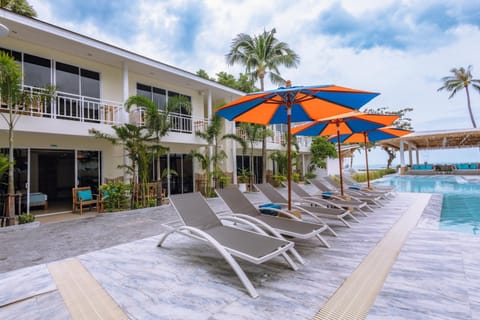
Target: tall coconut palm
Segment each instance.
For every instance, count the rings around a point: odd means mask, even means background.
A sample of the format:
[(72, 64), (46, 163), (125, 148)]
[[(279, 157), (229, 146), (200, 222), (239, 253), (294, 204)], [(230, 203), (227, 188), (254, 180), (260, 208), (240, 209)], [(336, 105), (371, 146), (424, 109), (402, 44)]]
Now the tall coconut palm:
[(0, 0), (0, 8), (6, 9), (18, 14), (23, 15), (29, 17), (35, 17), (37, 16), (36, 12), (30, 4), (25, 0)]
[(480, 92), (480, 80), (476, 79), (472, 79), (472, 75), (471, 71), (472, 67), (470, 64), (465, 70), (462, 66), (458, 69), (453, 67), (450, 71), (453, 75), (442, 78), (444, 85), (436, 91), (446, 90), (451, 92), (449, 99), (453, 97), (460, 90), (464, 88), (467, 96), (467, 105), (471, 121), (474, 128), (477, 127), (471, 107), (469, 88), (470, 84), (474, 88)]
[[(279, 67), (282, 66), (289, 68), (296, 67), (300, 61), (299, 56), (284, 42), (279, 41), (275, 36), (276, 28), (269, 31), (264, 30), (264, 32), (253, 37), (244, 33), (238, 34), (232, 41), (230, 52), (226, 56), (228, 65), (241, 64), (245, 66), (246, 72), (254, 81), (260, 80), (260, 88), (263, 92), (265, 89), (264, 83), (265, 77), (268, 73), (271, 83), (280, 85), (285, 83), (285, 80), (280, 76)], [(266, 133), (262, 143), (263, 172), (262, 181), (266, 183)]]

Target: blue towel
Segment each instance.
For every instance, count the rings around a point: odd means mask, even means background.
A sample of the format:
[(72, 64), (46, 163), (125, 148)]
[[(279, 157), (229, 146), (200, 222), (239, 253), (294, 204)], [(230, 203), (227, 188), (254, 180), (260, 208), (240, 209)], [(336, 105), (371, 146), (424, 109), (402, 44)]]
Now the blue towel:
[(324, 191), (326, 192), (322, 192), (322, 196), (324, 199), (328, 199), (331, 198), (332, 194), (334, 194), (330, 191)]
[(267, 203), (259, 206), (260, 210), (261, 213), (266, 214), (273, 215), (277, 215), (277, 212), (274, 210), (267, 209), (270, 208), (277, 209), (281, 209), (281, 205), (279, 204), (271, 203)]
[(355, 185), (353, 186), (349, 186), (349, 189), (355, 190), (359, 190), (362, 188), (359, 186)]

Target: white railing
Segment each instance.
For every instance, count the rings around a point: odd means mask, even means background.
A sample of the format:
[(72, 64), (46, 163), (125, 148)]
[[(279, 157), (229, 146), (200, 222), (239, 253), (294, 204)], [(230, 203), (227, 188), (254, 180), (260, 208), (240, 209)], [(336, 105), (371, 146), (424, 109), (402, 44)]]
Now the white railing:
[[(57, 91), (51, 96), (47, 90), (30, 86), (23, 86), (22, 89), (25, 95), (24, 103), (16, 106), (16, 111), (22, 114), (40, 117), (64, 119), (76, 121), (109, 124), (109, 125), (122, 123), (123, 104), (116, 102), (83, 96)], [(1, 104), (0, 109), (6, 109), (8, 106)]]
[(112, 125), (122, 123), (122, 117), (123, 107), (121, 103), (89, 97), (82, 96), (61, 92), (57, 92), (55, 102), (52, 111), (52, 117), (57, 118), (75, 120), (83, 122), (94, 122)]
[[(206, 129), (209, 123), (208, 119), (204, 118), (196, 117), (189, 115), (171, 112), (169, 115), (169, 120), (171, 125), (170, 132), (176, 132), (192, 134), (198, 131), (204, 132)], [(130, 112), (130, 123), (138, 125), (144, 125), (145, 121), (145, 109), (140, 108)]]

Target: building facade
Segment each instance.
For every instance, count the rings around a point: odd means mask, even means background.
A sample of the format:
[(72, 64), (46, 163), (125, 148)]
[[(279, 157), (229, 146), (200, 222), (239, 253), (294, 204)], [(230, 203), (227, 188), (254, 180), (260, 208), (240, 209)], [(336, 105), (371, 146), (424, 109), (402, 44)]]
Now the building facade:
[[(107, 179), (126, 175), (118, 166), (127, 162), (123, 149), (104, 140), (93, 137), (89, 130), (94, 129), (107, 134), (114, 135), (113, 125), (128, 123), (140, 124), (142, 120), (142, 110), (125, 111), (124, 103), (129, 96), (140, 95), (150, 98), (161, 110), (169, 98), (179, 95), (187, 97), (192, 105), (191, 110), (181, 110), (171, 115), (173, 126), (169, 133), (162, 139), (162, 144), (169, 147), (169, 154), (161, 158), (161, 167), (173, 169), (179, 174), (169, 177), (165, 186), (169, 194), (195, 191), (195, 174), (203, 171), (189, 155), (191, 150), (202, 150), (207, 147), (205, 141), (195, 135), (195, 131), (205, 129), (212, 114), (214, 105), (231, 101), (243, 95), (241, 92), (182, 70), (39, 20), (22, 16), (0, 9), (0, 22), (9, 29), (8, 35), (0, 39), (0, 50), (9, 53), (19, 64), (23, 73), (22, 90), (33, 93), (39, 93), (50, 85), (56, 88), (55, 98), (50, 101), (40, 101), (25, 109), (15, 127), (15, 181), (17, 190), (27, 195), (27, 203), (31, 194), (43, 193), (48, 195), (49, 203), (71, 201), (71, 189), (76, 186), (91, 186), (95, 189)], [(243, 152), (230, 141), (225, 141), (222, 146), (229, 156), (222, 169), (235, 177), (237, 161), (244, 162)], [(5, 121), (0, 121), (0, 146), (4, 151), (8, 146), (8, 133)], [(282, 134), (276, 131), (274, 137), (269, 138), (268, 150), (282, 149)], [(234, 123), (225, 122), (226, 132), (235, 132)], [(302, 151), (307, 152), (308, 142), (302, 142)], [(257, 156), (261, 155), (259, 145), (254, 152)], [(274, 170), (271, 163), (265, 170)], [(0, 111), (6, 106), (0, 106)]]

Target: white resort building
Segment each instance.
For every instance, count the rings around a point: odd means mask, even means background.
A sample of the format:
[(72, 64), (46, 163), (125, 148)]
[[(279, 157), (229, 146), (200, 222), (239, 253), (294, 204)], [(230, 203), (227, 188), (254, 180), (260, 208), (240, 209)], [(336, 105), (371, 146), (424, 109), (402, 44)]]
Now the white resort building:
[[(71, 188), (79, 186), (90, 186), (95, 190), (108, 178), (125, 176), (124, 170), (117, 167), (127, 161), (122, 148), (107, 141), (93, 137), (88, 130), (93, 129), (113, 135), (112, 125), (120, 125), (124, 123), (139, 123), (141, 110), (126, 112), (123, 104), (129, 96), (140, 95), (148, 97), (162, 109), (169, 97), (180, 95), (188, 97), (192, 106), (191, 111), (187, 110), (172, 114), (174, 126), (162, 140), (162, 144), (169, 147), (169, 153), (161, 158), (161, 167), (173, 169), (179, 174), (169, 177), (163, 184), (168, 194), (191, 192), (196, 189), (195, 175), (204, 173), (199, 164), (189, 156), (190, 151), (208, 147), (205, 141), (195, 135), (195, 131), (204, 129), (213, 113), (213, 106), (238, 98), (244, 93), (205, 79), (191, 73), (42, 21), (0, 9), (0, 22), (9, 29), (7, 36), (0, 38), (0, 50), (8, 53), (19, 63), (23, 75), (22, 88), (28, 92), (38, 92), (50, 84), (56, 87), (55, 99), (26, 108), (15, 127), (15, 179), (16, 191), (23, 193), (29, 205), (31, 195), (41, 193), (48, 196), (48, 205), (53, 208), (56, 204), (71, 204)], [(240, 167), (248, 164), (248, 155), (243, 155), (240, 147), (235, 147), (230, 140), (221, 145), (228, 155), (222, 169), (232, 177), (232, 183), (236, 182), (237, 163)], [(282, 149), (283, 134), (278, 127), (273, 127), (275, 135), (268, 139), (267, 151)], [(0, 147), (6, 153), (8, 146), (8, 127), (4, 120), (0, 119)], [(256, 178), (262, 178), (261, 143), (257, 143), (255, 169)], [(304, 172), (309, 139), (301, 139), (299, 145)], [(226, 132), (235, 132), (235, 123), (224, 122)], [(273, 161), (268, 159), (267, 172), (274, 172)], [(152, 172), (152, 179), (156, 180), (156, 172)]]

